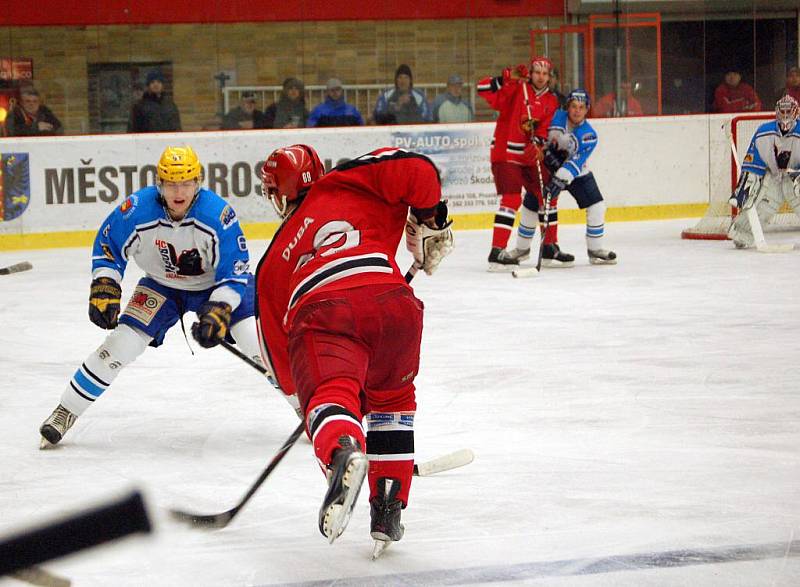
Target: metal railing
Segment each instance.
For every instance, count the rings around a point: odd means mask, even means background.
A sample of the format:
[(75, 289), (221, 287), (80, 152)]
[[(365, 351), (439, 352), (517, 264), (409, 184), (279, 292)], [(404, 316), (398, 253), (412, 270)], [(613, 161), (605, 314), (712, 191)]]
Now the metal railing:
[[(263, 111), (270, 105), (279, 100), (283, 88), (279, 85), (273, 86), (228, 86), (223, 89), (223, 105), (225, 113), (238, 104), (243, 92), (255, 92), (258, 109)], [(371, 119), (373, 111), (379, 95), (389, 87), (383, 84), (358, 84), (348, 85), (344, 84), (343, 88), (345, 101), (357, 108), (365, 120)], [(326, 85), (305, 85), (306, 108), (310, 111), (325, 100)], [(445, 83), (429, 83), (427, 84), (415, 84), (414, 88), (421, 91), (431, 105), (438, 94), (442, 93), (447, 87)], [(475, 110), (475, 84), (465, 84), (468, 93), (470, 106)]]

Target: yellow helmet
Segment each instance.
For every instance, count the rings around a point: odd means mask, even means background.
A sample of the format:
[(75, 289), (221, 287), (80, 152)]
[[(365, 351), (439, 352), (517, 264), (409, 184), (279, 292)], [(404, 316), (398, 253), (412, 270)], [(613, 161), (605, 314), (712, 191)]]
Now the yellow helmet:
[(162, 154), (158, 163), (157, 168), (158, 177), (161, 182), (182, 182), (195, 179), (199, 180), (201, 173), (201, 167), (199, 159), (197, 155), (191, 147), (187, 146), (172, 146), (166, 148)]

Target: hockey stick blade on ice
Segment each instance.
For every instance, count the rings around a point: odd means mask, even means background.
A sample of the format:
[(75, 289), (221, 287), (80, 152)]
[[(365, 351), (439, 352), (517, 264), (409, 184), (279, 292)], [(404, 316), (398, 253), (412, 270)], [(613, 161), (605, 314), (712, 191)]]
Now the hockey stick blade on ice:
[(27, 261), (17, 263), (9, 266), (0, 268), (0, 275), (4, 275), (31, 270), (33, 267), (31, 263)]
[(423, 477), (432, 475), (468, 465), (474, 460), (474, 453), (469, 449), (462, 449), (426, 462), (415, 464), (413, 472), (414, 475)]
[(208, 528), (223, 528), (227, 526), (248, 502), (297, 441), (305, 429), (305, 423), (301, 422), (275, 455), (256, 481), (234, 507), (221, 513), (204, 515), (175, 509), (169, 511), (174, 519), (188, 523), (195, 527)]
[(515, 278), (525, 278), (536, 277), (540, 274), (540, 270), (535, 266), (529, 267), (523, 267), (516, 269), (512, 271), (512, 276)]

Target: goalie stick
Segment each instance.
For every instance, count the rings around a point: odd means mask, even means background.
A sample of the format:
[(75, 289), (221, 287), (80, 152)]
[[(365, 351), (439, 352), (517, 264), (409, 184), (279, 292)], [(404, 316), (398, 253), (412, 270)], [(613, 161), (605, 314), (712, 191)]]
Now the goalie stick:
[(33, 267), (31, 263), (27, 261), (24, 261), (5, 267), (0, 268), (0, 275), (4, 275), (31, 270)]

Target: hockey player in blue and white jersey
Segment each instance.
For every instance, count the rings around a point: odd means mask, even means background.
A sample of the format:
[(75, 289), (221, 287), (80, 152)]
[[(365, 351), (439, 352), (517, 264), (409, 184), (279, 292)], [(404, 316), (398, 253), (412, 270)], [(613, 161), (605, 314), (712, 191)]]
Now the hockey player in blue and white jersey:
[[(574, 197), (580, 209), (586, 209), (586, 238), (588, 257), (591, 264), (616, 264), (617, 256), (615, 252), (603, 248), (605, 211), (606, 206), (593, 175), (586, 165), (598, 142), (597, 133), (586, 119), (591, 100), (585, 90), (575, 88), (566, 99), (566, 110), (557, 110), (548, 129), (548, 142), (544, 156), (544, 162), (552, 176), (545, 189), (545, 200), (555, 198), (564, 188)], [(539, 218), (538, 203), (531, 193), (526, 193), (523, 203), (523, 209), (517, 235), (516, 249), (511, 253), (521, 258), (529, 252)], [(550, 210), (542, 211), (542, 220)]]
[[(190, 147), (167, 147), (157, 165), (158, 185), (143, 188), (128, 197), (103, 222), (95, 239), (92, 256), (92, 279), (89, 304), (89, 318), (98, 327), (112, 331), (96, 351), (90, 354), (77, 370), (67, 385), (57, 407), (40, 428), (42, 449), (58, 443), (80, 415), (106, 390), (124, 367), (134, 361), (149, 346), (160, 347), (166, 333), (188, 311), (196, 311), (198, 319), (191, 327), (192, 335), (202, 347), (213, 347), (230, 335), (245, 355), (260, 363), (261, 359), (254, 316), (254, 281), (249, 269), (249, 256), (246, 242), (234, 210), (217, 194), (201, 187), (201, 167), (198, 157)], [(120, 316), (121, 283), (128, 263), (132, 258), (147, 275), (139, 280), (124, 311)]]
[[(752, 138), (742, 164), (741, 173), (736, 189), (730, 199), (730, 205), (740, 210), (729, 230), (729, 235), (738, 249), (764, 245), (762, 229), (778, 212), (784, 202), (788, 202), (796, 215), (800, 215), (800, 129), (798, 125), (800, 106), (792, 96), (785, 95), (776, 102), (776, 119), (759, 126)], [(757, 221), (759, 225), (755, 227), (751, 225), (751, 221)], [(759, 235), (760, 243), (756, 242), (755, 234)], [(756, 215), (749, 212), (754, 206)]]

